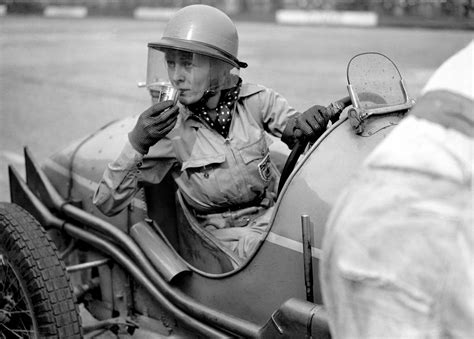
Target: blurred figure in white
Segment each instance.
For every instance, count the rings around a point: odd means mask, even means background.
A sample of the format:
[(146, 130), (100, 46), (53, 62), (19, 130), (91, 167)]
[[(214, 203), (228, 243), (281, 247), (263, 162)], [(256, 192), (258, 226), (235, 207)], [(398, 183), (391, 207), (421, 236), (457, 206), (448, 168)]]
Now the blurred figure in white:
[(428, 82), (412, 111), (372, 153), (366, 160), (357, 176), (340, 197), (328, 221), (321, 265), (321, 279), (323, 299), (328, 311), (331, 333), (334, 338), (470, 338), (474, 333), (474, 272), (472, 267), (473, 249), (473, 196), (472, 192), (473, 166), (474, 101), (473, 86), (473, 42), (447, 60), (435, 73)]

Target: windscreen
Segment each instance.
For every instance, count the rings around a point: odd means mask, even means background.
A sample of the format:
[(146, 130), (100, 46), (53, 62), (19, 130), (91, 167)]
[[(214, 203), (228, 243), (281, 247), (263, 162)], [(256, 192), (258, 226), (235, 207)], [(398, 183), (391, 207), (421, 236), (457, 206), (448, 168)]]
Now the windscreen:
[(402, 88), (402, 78), (396, 66), (390, 59), (383, 55), (378, 53), (364, 53), (354, 56), (349, 63), (347, 70), (347, 77), (348, 83), (358, 95), (361, 108), (366, 109), (403, 104), (406, 100), (404, 92)]

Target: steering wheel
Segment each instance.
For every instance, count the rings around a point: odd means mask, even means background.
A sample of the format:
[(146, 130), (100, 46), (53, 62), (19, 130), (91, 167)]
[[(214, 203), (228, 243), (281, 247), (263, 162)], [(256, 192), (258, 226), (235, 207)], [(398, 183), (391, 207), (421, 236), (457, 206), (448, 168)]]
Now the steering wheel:
[[(294, 169), (299, 158), (304, 151), (310, 140), (306, 138), (297, 141), (287, 159), (283, 168), (278, 188), (278, 195), (279, 195), (286, 181), (293, 170)], [(330, 120), (333, 124), (338, 120), (342, 111), (352, 103), (350, 97), (348, 96), (341, 99), (330, 104), (330, 105), (325, 108), (329, 112)]]

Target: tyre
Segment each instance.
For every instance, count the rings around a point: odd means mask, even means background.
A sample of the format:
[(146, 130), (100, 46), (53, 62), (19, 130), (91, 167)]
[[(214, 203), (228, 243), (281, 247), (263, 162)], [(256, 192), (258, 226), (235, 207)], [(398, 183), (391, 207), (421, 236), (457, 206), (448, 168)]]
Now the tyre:
[(0, 339), (13, 338), (81, 338), (81, 324), (78, 310), (64, 264), (58, 257), (56, 247), (40, 224), (26, 211), (16, 204), (0, 203)]

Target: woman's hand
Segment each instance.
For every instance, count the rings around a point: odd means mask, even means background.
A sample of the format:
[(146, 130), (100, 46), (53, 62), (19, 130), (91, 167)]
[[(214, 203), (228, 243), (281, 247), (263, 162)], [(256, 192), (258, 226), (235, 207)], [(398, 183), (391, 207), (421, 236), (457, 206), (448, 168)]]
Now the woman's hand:
[(149, 148), (165, 136), (172, 130), (176, 123), (179, 110), (178, 106), (173, 107), (173, 101), (169, 100), (155, 104), (149, 108), (140, 115), (134, 128), (128, 135), (130, 143), (136, 150), (142, 154), (148, 153)]
[(328, 123), (330, 119), (329, 113), (325, 107), (320, 105), (316, 105), (311, 107), (303, 113), (297, 117), (294, 129), (294, 136), (298, 139), (305, 138), (313, 142), (323, 134), (327, 127)]

